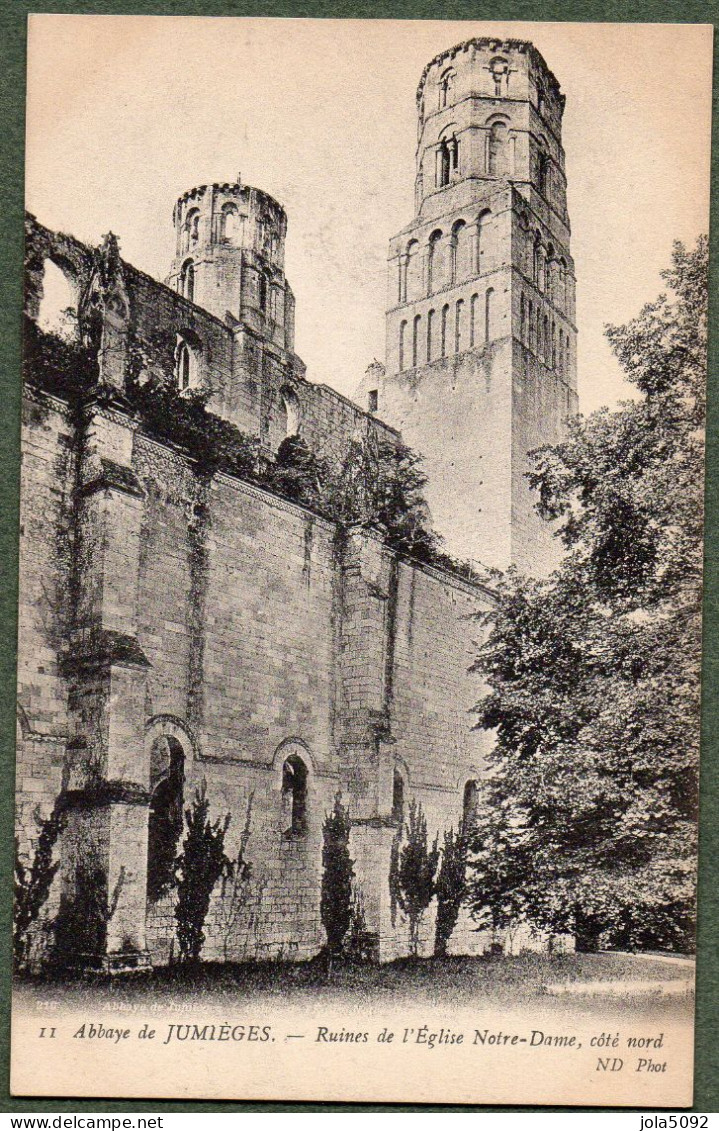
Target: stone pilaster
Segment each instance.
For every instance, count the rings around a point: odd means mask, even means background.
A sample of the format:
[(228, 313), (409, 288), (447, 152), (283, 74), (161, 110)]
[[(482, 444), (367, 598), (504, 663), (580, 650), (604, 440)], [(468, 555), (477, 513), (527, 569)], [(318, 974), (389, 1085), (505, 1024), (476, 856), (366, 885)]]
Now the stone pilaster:
[(148, 663), (136, 637), (140, 540), (144, 493), (132, 470), (132, 428), (120, 412), (94, 409), (86, 427), (84, 455), (76, 497), (75, 583), (77, 598), (71, 648), (66, 659), (73, 735), (68, 745), (65, 798), (66, 813), (63, 888), (58, 933), (59, 958), (100, 969), (119, 969), (146, 965), (145, 924), (149, 774), (144, 752), (144, 718)]

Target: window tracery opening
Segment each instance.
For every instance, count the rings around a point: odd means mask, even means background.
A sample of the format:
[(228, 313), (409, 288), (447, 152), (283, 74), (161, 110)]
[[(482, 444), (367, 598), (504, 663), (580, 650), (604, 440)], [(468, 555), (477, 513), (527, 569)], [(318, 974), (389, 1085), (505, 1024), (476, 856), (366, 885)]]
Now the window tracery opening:
[(307, 767), (299, 755), (293, 754), (283, 763), (282, 778), (282, 791), (283, 805), (288, 809), (289, 825), (286, 831), (286, 835), (300, 836), (306, 832), (307, 824), (307, 788), (308, 780)]

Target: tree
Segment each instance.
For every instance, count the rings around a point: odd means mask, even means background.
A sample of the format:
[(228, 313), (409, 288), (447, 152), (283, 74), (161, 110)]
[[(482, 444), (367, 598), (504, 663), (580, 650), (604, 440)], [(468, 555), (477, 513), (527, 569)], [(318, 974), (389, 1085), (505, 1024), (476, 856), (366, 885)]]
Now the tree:
[(220, 877), (231, 873), (233, 863), (226, 855), (224, 849), (225, 836), (230, 822), (230, 814), (211, 822), (209, 818), (209, 802), (206, 795), (206, 782), (197, 790), (191, 807), (185, 810), (186, 833), (176, 867), (178, 897), (175, 912), (180, 962), (199, 962), (205, 939), (204, 927), (213, 890)]
[(342, 804), (339, 791), (335, 797), (333, 811), (327, 814), (323, 825), (322, 872), (320, 911), (327, 938), (326, 950), (330, 961), (342, 952), (343, 942), (351, 923), (352, 915), (354, 864), (349, 852), (349, 842), (351, 823), (348, 811)]
[(245, 820), (236, 855), (229, 866), (222, 872), (221, 895), (218, 913), (218, 919), (223, 938), (223, 953), (225, 961), (229, 959), (232, 942), (236, 939), (240, 922), (244, 915), (249, 903), (254, 869), (247, 852), (251, 832), (254, 791), (248, 797)]
[(584, 950), (605, 944), (686, 948), (692, 945), (695, 874), (699, 702), (704, 392), (707, 326), (707, 242), (702, 238), (693, 252), (675, 244), (672, 267), (663, 275), (674, 295), (662, 295), (625, 326), (606, 329), (611, 346), (636, 392), (635, 399), (570, 422), (565, 442), (539, 451), (529, 480), (538, 492), (540, 513), (554, 521), (567, 553), (551, 579), (537, 582), (511, 571), (497, 582), (497, 606), (484, 617), (489, 632), (474, 665), (485, 681), (486, 693), (478, 707), (480, 726), (496, 731), (486, 802), (497, 817), (488, 842), (473, 837), (475, 915), (489, 894), (496, 909), (521, 910), (533, 923), (551, 930), (573, 930)]
[(38, 837), (35, 851), (28, 866), (24, 861), (20, 851), (19, 839), (15, 837), (13, 931), (13, 958), (16, 971), (25, 970), (30, 958), (31, 932), (47, 899), (61, 862), (54, 860), (55, 845), (66, 821), (63, 810), (56, 804), (49, 816), (43, 819), (37, 813)]
[(436, 837), (430, 850), (428, 844), (427, 823), (420, 803), (413, 799), (409, 806), (409, 819), (406, 825), (407, 843), (399, 849), (396, 874), (396, 896), (399, 907), (409, 919), (410, 935), (410, 949), (412, 956), (417, 957), (419, 945), (419, 932), (422, 919), (435, 894), (435, 877), (439, 860), (438, 838)]
[(435, 929), (435, 956), (446, 956), (448, 942), (456, 925), (461, 907), (466, 894), (466, 869), (467, 861), (466, 838), (462, 827), (455, 833), (453, 827), (445, 831), (440, 866), (436, 882), (437, 910)]
[(328, 474), (326, 466), (299, 435), (292, 435), (284, 439), (278, 449), (274, 462), (268, 469), (269, 485), (287, 498), (315, 510), (321, 509), (323, 484)]

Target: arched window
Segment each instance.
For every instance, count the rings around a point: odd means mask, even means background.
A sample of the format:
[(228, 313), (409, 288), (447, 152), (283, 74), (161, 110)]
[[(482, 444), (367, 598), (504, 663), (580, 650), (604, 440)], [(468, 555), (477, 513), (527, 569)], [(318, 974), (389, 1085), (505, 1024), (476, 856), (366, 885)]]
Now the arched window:
[(194, 301), (195, 283), (195, 270), (193, 260), (187, 259), (182, 265), (180, 276), (180, 293), (190, 301)]
[(479, 813), (479, 788), (477, 780), (470, 780), (466, 782), (463, 793), (462, 824), (462, 831), (466, 834), (476, 825)]
[(443, 73), (440, 79), (439, 86), (439, 108), (441, 109), (451, 104), (453, 89), (456, 75), (454, 71), (450, 69)]
[(447, 357), (447, 327), (449, 311), (449, 307), (447, 303), (442, 307), (441, 318), (441, 357)]
[(549, 180), (549, 158), (546, 152), (540, 149), (538, 160), (538, 191), (546, 198), (548, 194)]
[(258, 280), (258, 305), (259, 309), (262, 313), (266, 313), (268, 300), (268, 282), (267, 277), (264, 272), (260, 272)]
[(493, 92), (495, 97), (501, 97), (508, 92), (508, 87), (509, 69), (507, 61), (502, 58), (494, 58), (490, 64), (490, 69), (493, 85)]
[(174, 737), (162, 736), (154, 742), (150, 755), (152, 793), (149, 812), (148, 837), (147, 897), (150, 902), (157, 902), (171, 887), (177, 849), (183, 826), (184, 753), (180, 744)]
[(280, 429), (284, 434), (282, 439), (297, 435), (299, 431), (301, 416), (299, 399), (293, 389), (285, 385), (280, 391)]
[(494, 297), (494, 292), (493, 288), (489, 288), (486, 293), (485, 300), (485, 341), (490, 341), (494, 335), (493, 317)]
[(522, 293), (520, 299), (520, 339), (524, 345), (526, 338), (526, 306), (524, 293)]
[(227, 203), (222, 207), (221, 218), (221, 239), (225, 242), (233, 244), (239, 244), (240, 226), (240, 216), (236, 205), (232, 203)]
[(479, 215), (477, 222), (476, 265), (476, 274), (480, 274), (488, 269), (488, 236), (491, 214), (487, 209)]
[(460, 299), (456, 301), (455, 316), (455, 353), (460, 353), (464, 347), (463, 340), (463, 320), (464, 300)]
[(558, 282), (559, 300), (563, 309), (567, 311), (568, 305), (567, 294), (568, 276), (567, 265), (565, 260), (562, 257), (559, 261), (559, 278)]
[(451, 262), (450, 273), (452, 282), (460, 282), (470, 277), (473, 273), (471, 233), (465, 221), (461, 219), (456, 221), (452, 228), (451, 249)]
[(507, 154), (508, 150), (507, 133), (507, 126), (502, 122), (495, 122), (491, 127), (488, 142), (488, 171), (490, 176), (502, 176), (508, 173), (508, 163)]
[(537, 307), (536, 316), (536, 356), (541, 359), (543, 354), (542, 333), (542, 318), (540, 309)]
[(550, 360), (550, 350), (549, 327), (549, 320), (548, 315), (545, 314), (543, 320), (543, 358), (546, 364), (549, 364)]
[(434, 339), (434, 324), (436, 315), (434, 309), (429, 309), (427, 317), (427, 341), (426, 345), (427, 353), (427, 361), (430, 362), (433, 360)]
[(552, 320), (551, 327), (551, 364), (554, 369), (557, 365), (557, 355), (556, 332), (556, 324), (554, 320)]
[(200, 212), (197, 208), (189, 210), (185, 218), (184, 231), (184, 249), (187, 250), (198, 242), (199, 238), (199, 228)]
[(404, 301), (411, 301), (421, 297), (421, 259), (419, 253), (419, 242), (413, 239), (408, 245), (407, 249), (406, 268), (406, 284), (405, 288)]
[(282, 789), (283, 811), (287, 812), (288, 822), (286, 834), (298, 836), (306, 833), (307, 823), (307, 768), (303, 760), (298, 755), (293, 754), (283, 763), (282, 780)]
[(445, 275), (442, 251), (442, 238), (443, 234), (441, 230), (436, 230), (431, 233), (428, 243), (428, 295), (440, 289), (445, 285)]
[(412, 367), (416, 367), (419, 363), (418, 354), (421, 317), (418, 313), (413, 320), (412, 345)]
[(176, 368), (177, 380), (180, 391), (185, 391), (189, 389), (191, 385), (191, 374), (192, 364), (191, 353), (188, 344), (183, 340), (177, 349)]
[(196, 385), (198, 376), (198, 361), (201, 349), (201, 341), (188, 329), (178, 336), (175, 354), (175, 374), (178, 387), (180, 392), (184, 392)]
[(77, 293), (68, 275), (50, 259), (45, 259), (43, 267), (42, 292), (37, 321), (41, 329), (69, 341), (78, 339)]
[(535, 335), (534, 310), (533, 302), (529, 300), (528, 307), (528, 345), (530, 350), (534, 352), (536, 344)]
[(479, 295), (476, 293), (471, 296), (470, 307), (470, 347), (474, 347), (476, 345), (477, 337), (477, 321), (478, 313)]
[(399, 370), (402, 371), (405, 367), (405, 356), (406, 344), (405, 339), (406, 337), (407, 321), (402, 319), (399, 329)]
[(539, 289), (542, 279), (542, 257), (541, 238), (538, 231), (534, 235), (533, 258), (533, 282)]
[(392, 810), (392, 820), (399, 825), (402, 824), (404, 812), (404, 781), (399, 771), (395, 769), (393, 777)]
[(449, 184), (453, 174), (459, 170), (459, 142), (454, 134), (440, 140), (438, 163), (438, 172), (437, 183), (438, 187), (444, 187)]
[(544, 291), (551, 300), (553, 297), (553, 289), (552, 285), (554, 256), (554, 247), (550, 244), (547, 249), (546, 258), (544, 264)]

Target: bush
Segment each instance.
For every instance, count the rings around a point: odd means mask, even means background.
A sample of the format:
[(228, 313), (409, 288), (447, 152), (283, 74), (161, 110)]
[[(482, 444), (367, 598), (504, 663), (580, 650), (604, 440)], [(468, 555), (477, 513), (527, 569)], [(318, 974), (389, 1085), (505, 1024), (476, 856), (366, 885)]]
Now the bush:
[(419, 931), (422, 919), (435, 894), (435, 877), (439, 860), (438, 841), (436, 837), (431, 850), (428, 846), (427, 825), (421, 804), (412, 799), (409, 808), (409, 819), (406, 825), (407, 842), (398, 852), (395, 886), (397, 902), (409, 921), (411, 954), (416, 957), (419, 945)]
[(342, 804), (339, 791), (335, 798), (332, 812), (327, 814), (323, 825), (322, 872), (320, 911), (327, 938), (326, 950), (331, 960), (342, 952), (343, 943), (352, 919), (352, 880), (354, 876), (354, 861), (350, 858), (349, 843), (351, 824), (348, 810)]
[(230, 822), (230, 814), (212, 823), (209, 818), (209, 803), (206, 796), (206, 782), (197, 790), (191, 808), (185, 809), (186, 835), (176, 865), (178, 899), (175, 911), (180, 962), (199, 962), (205, 939), (204, 927), (213, 890), (220, 877), (231, 872), (232, 863), (224, 852), (225, 835)]
[(444, 957), (447, 952), (447, 944), (456, 925), (460, 909), (465, 897), (467, 888), (466, 878), (467, 852), (466, 838), (461, 827), (456, 834), (453, 829), (445, 831), (440, 867), (436, 882), (437, 910), (434, 955)]
[(55, 846), (64, 824), (64, 815), (56, 803), (51, 814), (43, 820), (36, 813), (36, 821), (39, 832), (37, 845), (29, 867), (25, 865), (20, 853), (19, 839), (15, 837), (13, 943), (13, 958), (16, 971), (24, 970), (28, 966), (32, 928), (38, 921), (41, 910), (47, 900), (54, 879), (59, 867), (59, 862), (53, 859)]

